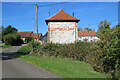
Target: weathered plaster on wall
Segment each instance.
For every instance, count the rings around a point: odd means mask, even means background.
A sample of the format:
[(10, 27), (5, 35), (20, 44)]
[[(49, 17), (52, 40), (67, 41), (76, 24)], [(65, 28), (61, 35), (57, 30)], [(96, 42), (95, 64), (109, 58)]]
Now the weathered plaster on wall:
[(75, 22), (49, 22), (48, 25), (48, 42), (59, 43), (73, 43), (74, 41), (78, 39), (77, 32), (77, 23)]

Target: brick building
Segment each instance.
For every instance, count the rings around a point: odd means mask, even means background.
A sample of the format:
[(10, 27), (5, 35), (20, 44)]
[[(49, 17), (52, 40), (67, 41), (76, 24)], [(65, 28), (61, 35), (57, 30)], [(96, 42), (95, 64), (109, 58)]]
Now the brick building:
[(59, 43), (61, 44), (64, 43), (62, 44), (67, 43), (72, 43), (76, 41), (77, 39), (78, 41), (78, 37), (77, 24), (80, 20), (72, 16), (65, 12), (61, 9), (60, 10), (60, 11), (51, 17), (45, 20), (47, 24), (48, 28), (47, 38), (47, 42)]

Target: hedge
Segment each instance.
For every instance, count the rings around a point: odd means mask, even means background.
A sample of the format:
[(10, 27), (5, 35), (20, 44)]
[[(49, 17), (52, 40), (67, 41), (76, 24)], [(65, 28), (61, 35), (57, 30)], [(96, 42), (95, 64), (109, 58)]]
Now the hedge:
[(5, 45), (15, 45), (20, 43), (21, 39), (20, 40), (20, 35), (16, 33), (9, 33), (11, 34), (7, 34), (4, 38)]

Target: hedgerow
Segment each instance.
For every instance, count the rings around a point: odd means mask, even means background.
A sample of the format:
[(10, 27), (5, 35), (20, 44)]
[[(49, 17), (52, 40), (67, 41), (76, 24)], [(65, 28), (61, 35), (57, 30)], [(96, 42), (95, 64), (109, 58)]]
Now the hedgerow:
[(92, 65), (96, 71), (97, 71), (101, 72), (106, 73), (113, 77), (114, 80), (116, 80), (120, 78), (120, 40), (120, 36), (119, 31), (120, 33), (120, 27), (118, 26), (116, 27), (115, 27), (111, 29), (106, 29), (108, 30), (104, 29), (102, 31), (102, 40), (95, 42), (77, 42), (69, 44), (57, 44), (51, 43), (41, 44), (37, 42), (30, 44), (28, 44), (32, 46), (32, 49), (31, 54), (34, 54), (43, 56), (56, 57), (67, 58), (71, 58), (77, 60), (84, 61), (90, 64), (92, 64)]

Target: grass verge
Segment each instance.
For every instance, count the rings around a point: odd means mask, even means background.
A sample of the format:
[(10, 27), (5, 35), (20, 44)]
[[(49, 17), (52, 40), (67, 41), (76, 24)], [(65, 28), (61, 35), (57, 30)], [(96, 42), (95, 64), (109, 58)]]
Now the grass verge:
[(26, 46), (24, 46), (17, 51), (17, 53), (21, 53), (22, 56), (22, 53), (27, 54), (31, 51), (31, 46), (30, 48), (27, 44)]
[(11, 48), (13, 46), (7, 45), (2, 45), (0, 48), (3, 49), (7, 48)]
[(19, 54), (17, 54), (18, 57), (28, 62), (41, 67), (54, 73), (65, 78), (107, 78), (109, 77), (105, 74), (99, 73), (95, 71), (94, 70), (91, 65), (81, 61), (78, 61), (66, 58), (54, 58), (44, 57), (37, 55), (31, 55), (29, 54), (25, 55), (21, 55), (23, 54), (19, 52), (27, 53), (30, 52), (30, 48), (27, 46), (25, 46), (20, 49), (18, 51)]

